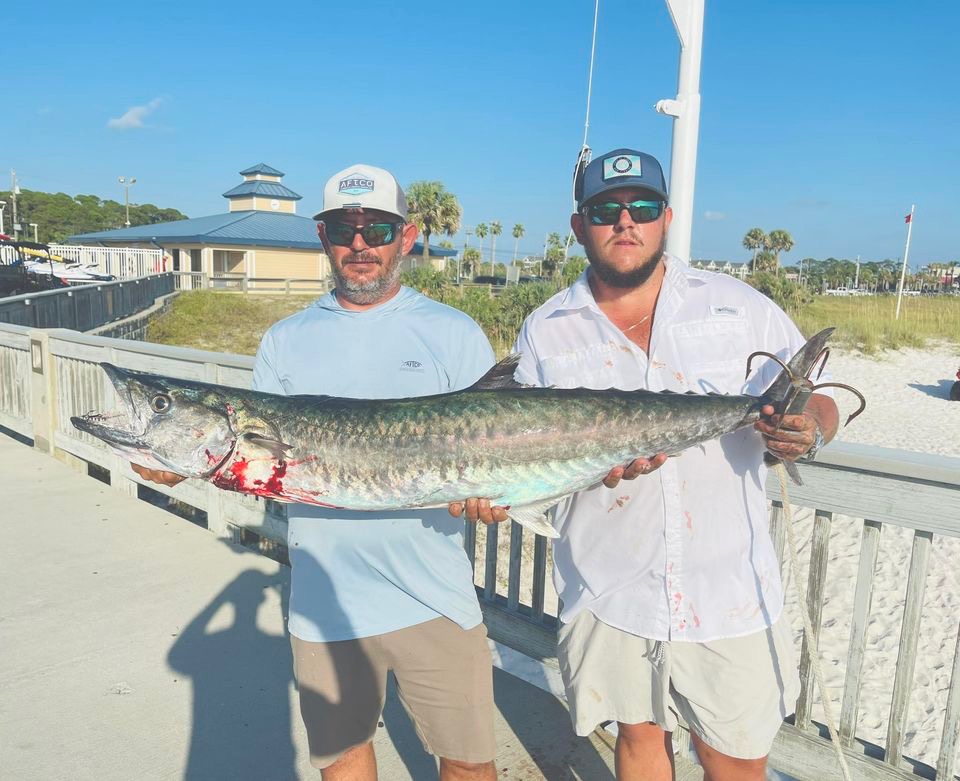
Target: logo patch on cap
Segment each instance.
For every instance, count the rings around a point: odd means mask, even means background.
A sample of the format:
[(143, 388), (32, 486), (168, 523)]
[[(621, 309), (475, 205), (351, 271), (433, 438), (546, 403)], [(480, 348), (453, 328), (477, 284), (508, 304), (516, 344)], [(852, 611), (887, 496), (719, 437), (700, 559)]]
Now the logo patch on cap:
[(353, 195), (359, 195), (373, 191), (375, 187), (375, 183), (373, 179), (367, 178), (356, 174), (352, 174), (338, 182), (338, 192)]
[(642, 177), (641, 158), (636, 155), (618, 155), (604, 159), (603, 164), (603, 180), (605, 181), (621, 177)]

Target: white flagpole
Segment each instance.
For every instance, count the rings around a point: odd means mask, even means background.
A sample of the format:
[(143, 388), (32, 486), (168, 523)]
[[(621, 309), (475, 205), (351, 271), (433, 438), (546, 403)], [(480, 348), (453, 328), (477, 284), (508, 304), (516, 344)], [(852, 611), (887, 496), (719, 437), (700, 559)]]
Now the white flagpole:
[(908, 228), (902, 268), (898, 293), (896, 312), (895, 319), (899, 319), (906, 269), (908, 260), (910, 241), (912, 230), (915, 205), (911, 205), (910, 219), (908, 223)]

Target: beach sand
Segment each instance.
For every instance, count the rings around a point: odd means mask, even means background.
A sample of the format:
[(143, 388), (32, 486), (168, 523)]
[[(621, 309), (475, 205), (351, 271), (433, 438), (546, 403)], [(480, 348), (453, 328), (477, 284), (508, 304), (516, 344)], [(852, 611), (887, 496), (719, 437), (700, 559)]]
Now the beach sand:
[[(867, 397), (867, 410), (838, 434), (837, 440), (925, 453), (960, 457), (960, 402), (949, 401), (949, 391), (960, 364), (960, 347), (941, 343), (924, 350), (904, 349), (872, 357), (834, 350), (827, 364), (834, 380), (855, 386)], [(960, 539), (935, 536), (932, 543), (922, 613), (913, 690), (906, 722), (904, 755), (936, 766), (958, 629), (960, 594)], [(885, 744), (913, 537), (913, 531), (885, 524), (881, 536), (863, 671), (857, 736), (874, 743)], [(820, 655), (835, 714), (839, 718), (863, 523), (862, 519), (836, 515), (831, 524), (830, 551), (820, 644)], [(801, 584), (805, 593), (813, 518), (812, 510), (798, 508), (795, 520), (801, 566)], [(788, 576), (786, 585), (787, 609), (799, 652), (802, 627), (796, 590)], [(841, 390), (835, 394), (844, 418), (857, 404)], [(823, 713), (817, 693), (814, 719), (823, 723)]]
[[(960, 457), (960, 402), (949, 401), (949, 390), (960, 364), (960, 348), (944, 343), (923, 350), (906, 349), (870, 356), (834, 349), (827, 364), (833, 380), (857, 387), (867, 398), (867, 410), (838, 434), (838, 440), (918, 452)], [(913, 690), (908, 713), (904, 755), (935, 766), (958, 629), (960, 594), (960, 539), (934, 537), (929, 564)], [(911, 530), (885, 525), (881, 535), (861, 689), (857, 736), (874, 743), (885, 744), (913, 535)], [(820, 640), (820, 655), (835, 714), (839, 718), (863, 520), (838, 515), (832, 520), (827, 583)], [(802, 589), (805, 593), (813, 515), (810, 509), (795, 509)], [(510, 522), (500, 525), (498, 544), (498, 592), (507, 594)], [(786, 609), (794, 634), (799, 661), (802, 626), (795, 589), (788, 575), (785, 585)], [(525, 534), (521, 583), (530, 584), (533, 558), (533, 535)], [(857, 407), (856, 398), (838, 389), (836, 396), (843, 420)], [(552, 563), (549, 559), (545, 611), (556, 616), (557, 598), (550, 579)], [(478, 582), (483, 577), (484, 528), (478, 532), (477, 559)], [(814, 720), (824, 722), (819, 693), (815, 693)], [(530, 589), (528, 584), (521, 592), (521, 602), (531, 604)]]

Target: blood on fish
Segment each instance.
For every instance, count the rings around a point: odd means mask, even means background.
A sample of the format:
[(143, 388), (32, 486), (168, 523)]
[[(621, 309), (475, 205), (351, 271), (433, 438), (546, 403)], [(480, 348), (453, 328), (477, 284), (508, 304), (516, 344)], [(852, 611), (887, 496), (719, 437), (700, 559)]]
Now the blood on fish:
[(692, 517), (690, 511), (684, 511), (684, 515), (687, 520), (686, 526), (688, 530), (692, 530)]

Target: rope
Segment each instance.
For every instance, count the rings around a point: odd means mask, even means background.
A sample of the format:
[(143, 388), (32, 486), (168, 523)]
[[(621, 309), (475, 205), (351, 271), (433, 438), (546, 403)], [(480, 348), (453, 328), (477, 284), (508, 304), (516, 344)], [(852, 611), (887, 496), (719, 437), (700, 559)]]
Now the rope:
[(801, 590), (797, 544), (793, 521), (792, 510), (789, 502), (786, 471), (782, 463), (778, 463), (775, 468), (780, 484), (789, 548), (792, 576), (797, 596), (807, 642), (809, 657), (823, 705), (826, 723), (838, 760), (844, 781), (848, 781), (852, 779), (840, 741), (830, 698), (824, 679), (819, 657), (816, 648), (814, 633), (808, 604)]

